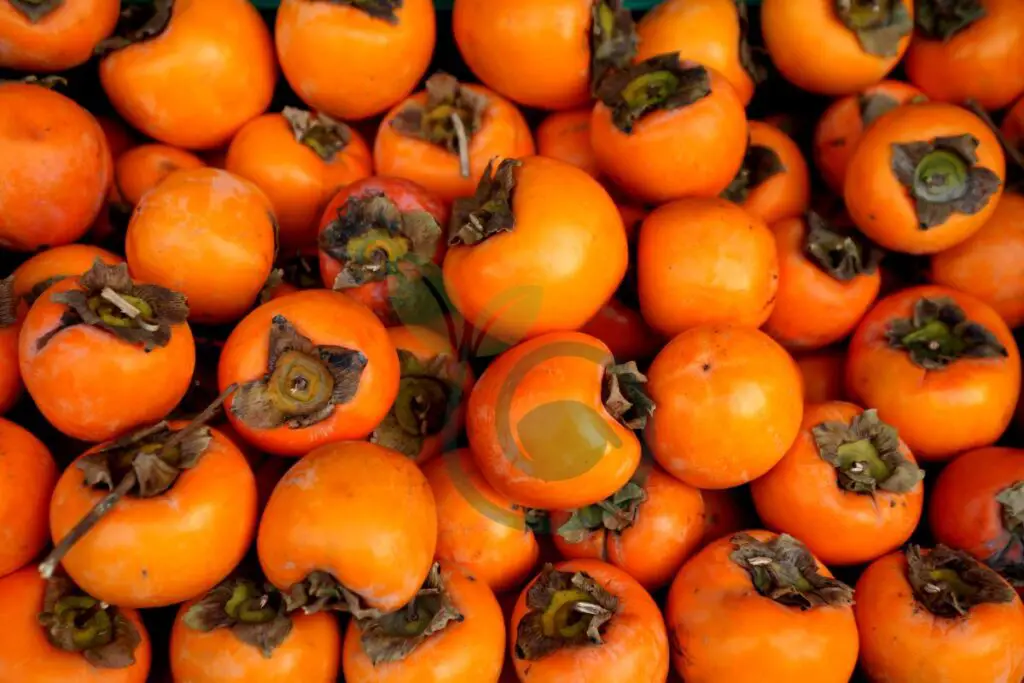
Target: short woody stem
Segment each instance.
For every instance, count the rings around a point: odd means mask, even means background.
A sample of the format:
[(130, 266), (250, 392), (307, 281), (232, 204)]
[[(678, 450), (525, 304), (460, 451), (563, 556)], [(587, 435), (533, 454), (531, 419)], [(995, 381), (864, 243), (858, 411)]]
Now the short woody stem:
[(231, 384), (214, 401), (186, 426), (182, 429), (172, 434), (164, 444), (162, 451), (167, 452), (184, 441), (188, 436), (205, 425), (233, 392), (237, 389), (238, 384)]
[(135, 306), (109, 287), (105, 287), (102, 291), (100, 297), (107, 301), (119, 309), (122, 313), (138, 323), (145, 331), (153, 332), (159, 329), (159, 326), (151, 324), (139, 319), (141, 315), (141, 311)]
[(465, 127), (460, 117), (457, 112), (452, 112), (450, 116), (457, 141), (458, 147), (460, 170), (460, 175), (464, 178), (469, 178), (471, 173), (467, 134)]

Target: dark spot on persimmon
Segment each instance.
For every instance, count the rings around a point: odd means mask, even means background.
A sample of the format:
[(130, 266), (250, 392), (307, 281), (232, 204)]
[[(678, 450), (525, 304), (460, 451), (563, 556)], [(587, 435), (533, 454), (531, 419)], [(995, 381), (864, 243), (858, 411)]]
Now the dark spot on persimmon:
[(711, 369), (712, 365), (706, 362), (702, 364), (702, 370), (705, 372), (709, 372)]
[(141, 572), (143, 579), (148, 578), (148, 570), (144, 568), (143, 568)]

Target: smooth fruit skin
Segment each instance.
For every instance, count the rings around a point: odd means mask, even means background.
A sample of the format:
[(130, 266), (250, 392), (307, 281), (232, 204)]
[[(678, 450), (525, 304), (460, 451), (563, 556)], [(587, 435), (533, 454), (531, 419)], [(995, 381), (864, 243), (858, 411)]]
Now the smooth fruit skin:
[(537, 127), (536, 134), (537, 154), (563, 161), (583, 170), (593, 177), (599, 177), (600, 171), (591, 145), (590, 126), (592, 111), (590, 107), (550, 113)]
[(121, 609), (121, 613), (131, 622), (141, 637), (141, 641), (134, 652), (135, 663), (126, 668), (110, 669), (93, 667), (80, 653), (67, 652), (51, 645), (37, 619), (43, 605), (46, 583), (34, 567), (28, 567), (0, 580), (0, 621), (8, 631), (0, 642), (0, 680), (22, 683), (144, 683), (148, 680), (151, 658), (151, 644), (149, 636), (138, 613), (132, 609)]
[(358, 7), (332, 3), (308, 2), (304, 0), (283, 0), (278, 10), (274, 37), (278, 59), (286, 79), (301, 99), (311, 107), (337, 118), (348, 120), (360, 120), (384, 112), (411, 93), (429, 65), (435, 45), (435, 15), (431, 0), (405, 0), (396, 12), (397, 24), (371, 17)]
[(1005, 178), (1005, 159), (997, 138), (983, 121), (967, 110), (951, 104), (927, 102), (904, 105), (880, 118), (865, 131), (848, 165), (844, 191), (845, 204), (851, 218), (858, 228), (870, 238), (887, 249), (914, 254), (931, 254), (947, 249), (965, 240), (980, 229), (997, 208), (1003, 189), (1002, 184), (989, 199), (987, 205), (974, 215), (954, 213), (942, 224), (925, 230), (919, 228), (914, 200), (892, 172), (892, 145), (920, 141), (930, 141), (938, 137), (970, 134), (979, 140), (977, 166), (989, 169), (1001, 178)]
[(9, 2), (0, 5), (0, 68), (32, 72), (55, 72), (67, 70), (88, 61), (98, 43), (112, 33), (118, 19), (120, 4), (118, 0), (69, 0), (39, 21), (33, 23)]
[(844, 380), (845, 375), (846, 355), (842, 349), (836, 348), (828, 348), (805, 354), (798, 355), (794, 357), (802, 377), (804, 392), (804, 399), (807, 404), (822, 403), (833, 401), (841, 401), (845, 399)]
[(365, 442), (338, 442), (319, 447), (297, 462), (277, 485), (263, 513), (257, 540), (258, 557), (268, 580), (283, 591), (304, 579), (313, 571), (327, 571), (349, 589), (364, 599), (368, 606), (390, 612), (408, 603), (422, 586), (433, 561), (437, 535), (436, 507), (428, 482), (414, 463), (395, 451)]
[(44, 247), (68, 244), (82, 237), (100, 212), (112, 175), (112, 157), (102, 130), (92, 115), (65, 96), (41, 86), (16, 82), (0, 83), (0, 147), (5, 151), (0, 158), (0, 249), (29, 252)]
[(357, 621), (351, 619), (346, 630), (343, 653), (343, 669), (346, 683), (455, 683), (463, 681), (494, 683), (500, 676), (505, 657), (506, 629), (501, 608), (492, 590), (477, 578), (457, 567), (442, 565), (442, 580), (455, 608), (464, 618), (458, 622), (450, 622), (443, 631), (430, 636), (401, 661), (374, 664), (363, 650), (360, 640), (362, 633)]
[(747, 488), (733, 488), (717, 490), (702, 490), (701, 495), (704, 505), (704, 530), (698, 548), (702, 548), (725, 536), (748, 529), (757, 524)]
[(734, 327), (700, 326), (679, 334), (659, 353), (649, 368), (647, 389), (657, 408), (646, 429), (646, 442), (659, 464), (678, 479), (697, 488), (720, 489), (741, 485), (766, 473), (784, 456), (799, 432), (803, 411), (801, 379), (793, 359), (776, 343), (761, 331)]
[(250, 309), (271, 272), (276, 252), (276, 226), (269, 200), (253, 183), (218, 169), (200, 168), (175, 173), (143, 197), (128, 227), (125, 249), (130, 271), (133, 277), (183, 293), (188, 299), (191, 320), (208, 323), (225, 323), (238, 320)]
[(191, 170), (201, 168), (206, 165), (198, 156), (185, 150), (169, 145), (151, 143), (138, 146), (128, 150), (118, 157), (115, 164), (114, 187), (121, 200), (133, 207), (139, 204), (145, 194), (161, 183), (172, 173), (179, 170)]
[(188, 628), (182, 619), (195, 601), (190, 601), (180, 607), (171, 631), (170, 640), (170, 664), (174, 679), (183, 683), (290, 683), (301, 680), (305, 683), (332, 683), (337, 680), (340, 661), (341, 641), (339, 625), (335, 616), (329, 613), (304, 614), (300, 611), (291, 614), (292, 628), (284, 642), (273, 650), (270, 657), (264, 657), (258, 648), (239, 640), (230, 628), (219, 628), (206, 633)]
[(22, 378), (35, 404), (50, 423), (63, 433), (76, 439), (96, 443), (114, 438), (134, 428), (160, 421), (179, 403), (189, 388), (195, 364), (195, 346), (191, 331), (187, 324), (173, 326), (170, 342), (147, 353), (141, 345), (128, 344), (105, 331), (83, 324), (69, 327), (57, 333), (39, 350), (38, 340), (56, 328), (68, 306), (51, 301), (52, 294), (77, 288), (77, 278), (69, 278), (55, 284), (39, 297), (26, 315), (19, 338), (19, 361)]
[[(881, 300), (862, 320), (850, 342), (846, 371), (846, 389), (851, 400), (877, 409), (880, 418), (894, 427), (918, 459), (926, 461), (948, 460), (963, 451), (992, 444), (1002, 435), (1011, 421), (1021, 385), (1020, 355), (1010, 330), (994, 310), (973, 296), (938, 286), (922, 286), (904, 290)], [(960, 358), (943, 370), (927, 371), (913, 363), (904, 350), (889, 348), (885, 335), (893, 319), (910, 317), (917, 300), (924, 298), (949, 297), (961, 307), (969, 319), (983, 325), (1007, 348), (1008, 358)]]
[(773, 125), (757, 121), (749, 121), (750, 144), (769, 148), (777, 154), (784, 169), (750, 191), (742, 206), (754, 215), (759, 217), (770, 225), (784, 219), (798, 217), (805, 213), (810, 203), (810, 181), (808, 167), (798, 146), (788, 135)]
[(764, 222), (741, 207), (720, 198), (687, 198), (666, 204), (653, 211), (642, 223), (637, 251), (638, 289), (641, 311), (648, 324), (667, 337), (702, 324), (728, 324), (754, 328), (761, 326), (772, 312), (779, 284), (779, 265), (775, 240)]
[(854, 609), (860, 634), (861, 666), (870, 681), (943, 681), (947, 683), (1016, 683), (1024, 677), (1024, 607), (1016, 595), (1011, 603), (977, 605), (971, 608), (966, 618), (952, 619), (936, 617), (916, 600), (906, 575), (907, 567), (903, 552), (895, 552), (876, 561), (865, 570), (857, 583)]
[[(895, 54), (889, 57), (879, 57), (866, 52), (861, 46), (855, 33), (846, 27), (836, 13), (834, 0), (764, 0), (761, 7), (761, 20), (763, 39), (773, 63), (786, 79), (804, 90), (820, 94), (836, 96), (852, 94), (882, 80), (898, 63), (910, 44), (910, 34), (900, 40)], [(909, 13), (913, 15), (913, 0), (901, 0)]]
[(73, 277), (83, 274), (91, 268), (97, 258), (107, 265), (116, 265), (123, 262), (122, 258), (104, 249), (86, 244), (68, 244), (41, 251), (31, 257), (14, 270), (13, 294), (17, 299), (28, 295), (35, 286), (55, 277)]
[[(712, 543), (686, 563), (674, 580), (667, 599), (665, 616), (672, 644), (674, 670), (688, 683), (787, 681), (813, 681), (817, 683), (845, 683), (850, 680), (857, 662), (858, 648), (857, 627), (851, 607), (819, 606), (806, 611), (782, 605), (759, 594), (746, 571), (728, 557), (734, 548), (730, 536)], [(754, 530), (748, 533), (758, 540), (767, 541), (776, 537), (772, 532)], [(828, 569), (818, 560), (818, 572), (830, 578)]]
[(0, 577), (10, 574), (37, 557), (49, 540), (47, 521), (50, 497), (57, 480), (57, 467), (48, 449), (36, 437), (13, 422), (0, 418), (0, 496)]
[(639, 312), (622, 303), (619, 299), (612, 297), (598, 312), (594, 317), (580, 328), (581, 332), (597, 338), (608, 346), (615, 358), (625, 361), (632, 360), (646, 360), (653, 357), (666, 341), (648, 325)]
[[(204, 594), (227, 576), (237, 566), (248, 549), (254, 535), (257, 518), (255, 478), (244, 456), (228, 438), (211, 428), (213, 440), (197, 466), (184, 471), (165, 494), (148, 499), (129, 496), (122, 499), (93, 529), (74, 545), (61, 564), (77, 585), (95, 598), (120, 606), (144, 608), (168, 606)], [(50, 529), (55, 545), (109, 492), (86, 486), (83, 472), (73, 463), (60, 476), (50, 506)], [(178, 430), (186, 426), (185, 422), (173, 421), (171, 427)]]

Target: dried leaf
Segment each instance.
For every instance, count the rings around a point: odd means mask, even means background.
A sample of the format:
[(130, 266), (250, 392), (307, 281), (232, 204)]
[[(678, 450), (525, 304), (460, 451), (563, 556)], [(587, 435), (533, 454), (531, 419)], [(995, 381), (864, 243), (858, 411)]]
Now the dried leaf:
[(194, 630), (208, 632), (221, 628), (230, 628), (232, 632), (241, 642), (254, 646), (267, 658), (272, 657), (273, 651), (285, 641), (292, 631), (293, 621), (285, 612), (284, 598), (274, 587), (267, 583), (258, 584), (252, 581), (238, 578), (229, 578), (213, 589), (187, 610), (183, 620), (185, 625)]
[(858, 94), (858, 102), (862, 124), (866, 128), (883, 115), (899, 107), (900, 103), (894, 98), (882, 93), (868, 94)]
[(727, 188), (722, 192), (721, 197), (735, 203), (741, 204), (746, 201), (750, 193), (772, 177), (779, 174), (785, 173), (787, 169), (776, 152), (772, 148), (758, 145), (748, 145), (743, 164), (735, 177)]
[(739, 55), (741, 64), (756, 86), (767, 80), (768, 70), (766, 64), (768, 60), (766, 52), (762, 49), (753, 49), (749, 42), (750, 26), (746, 0), (735, 0), (736, 9), (740, 28), (739, 47)]
[(647, 377), (640, 372), (635, 361), (630, 361), (624, 364), (610, 366), (605, 369), (603, 384), (604, 404), (612, 417), (631, 430), (641, 430), (645, 428), (649, 417), (653, 416), (655, 405), (645, 389)]
[(347, 125), (320, 112), (316, 113), (292, 107), (285, 107), (282, 111), (282, 115), (291, 127), (294, 136), (296, 141), (310, 148), (322, 160), (331, 164), (352, 140), (352, 131)]
[(66, 279), (66, 276), (53, 276), (37, 283), (30, 289), (28, 294), (24, 295), (25, 302), (30, 306), (46, 291), (56, 283)]
[(592, 531), (602, 529), (619, 533), (630, 527), (635, 523), (642, 505), (647, 499), (647, 492), (637, 481), (631, 481), (618, 491), (599, 503), (574, 510), (567, 521), (558, 528), (558, 534), (570, 543), (582, 543)]
[(136, 4), (124, 4), (112, 36), (100, 42), (95, 49), (95, 54), (102, 57), (111, 52), (125, 48), (135, 43), (144, 41), (162, 34), (168, 27), (171, 21), (174, 0), (155, 0), (151, 2)]
[(884, 255), (883, 251), (871, 242), (859, 232), (853, 229), (845, 231), (835, 228), (814, 212), (808, 212), (805, 219), (807, 226), (804, 243), (804, 252), (810, 262), (835, 279), (841, 282), (848, 282), (862, 275), (875, 273)]
[(912, 15), (902, 0), (835, 0), (835, 7), (838, 16), (845, 26), (855, 33), (863, 50), (869, 54), (880, 57), (894, 57), (898, 55), (901, 40), (912, 33), (914, 25)]
[(877, 410), (870, 409), (854, 417), (850, 424), (840, 421), (825, 422), (812, 427), (812, 432), (821, 458), (837, 469), (837, 484), (845, 490), (856, 493), (873, 494), (878, 489), (895, 493), (907, 493), (923, 479), (925, 473), (901, 454), (898, 434), (895, 429), (878, 418)]
[(919, 546), (913, 545), (906, 550), (907, 576), (918, 602), (936, 616), (947, 618), (966, 617), (973, 607), (983, 604), (1011, 603), (1015, 597), (1014, 589), (994, 571), (966, 553), (940, 545), (931, 550), (922, 550)]
[(457, 116), (463, 126), (464, 140), (468, 143), (482, 126), (484, 114), (489, 104), (487, 97), (462, 86), (453, 76), (440, 72), (431, 76), (425, 83), (427, 98), (425, 105), (411, 101), (393, 118), (390, 124), (395, 131), (403, 135), (425, 141), (442, 148), (453, 154), (460, 154), (460, 139), (459, 132), (452, 119)]
[(927, 370), (942, 370), (961, 358), (1004, 358), (1008, 356), (1007, 349), (992, 332), (980, 324), (967, 319), (965, 313), (953, 299), (943, 297), (932, 299), (922, 297), (915, 304), (912, 317), (895, 319), (891, 322), (887, 331), (887, 338), (890, 348), (906, 350), (915, 364)]
[(333, 611), (349, 613), (356, 619), (376, 619), (383, 615), (378, 609), (365, 607), (360, 597), (345, 587), (327, 572), (314, 571), (303, 581), (293, 585), (283, 596), (285, 601), (285, 608), (288, 613), (301, 609), (306, 615), (326, 611)]
[(479, 183), (474, 197), (457, 199), (454, 203), (449, 236), (449, 246), (464, 245), (471, 246), (501, 232), (512, 231), (515, 225), (515, 217), (513, 209), (513, 198), (516, 182), (514, 170), (520, 166), (522, 162), (512, 159), (502, 159), (494, 169), (494, 161), (489, 162)]
[(683, 67), (677, 52), (654, 57), (624, 69), (609, 73), (601, 82), (595, 94), (611, 111), (613, 123), (624, 133), (631, 133), (635, 123), (646, 114), (659, 110), (672, 110), (693, 104), (711, 93), (710, 77), (706, 69), (700, 66)]
[(822, 576), (818, 571), (814, 557), (801, 542), (785, 533), (764, 543), (745, 533), (734, 534), (731, 540), (734, 548), (730, 556), (731, 561), (747, 571), (756, 590), (763, 596), (785, 606), (806, 610), (828, 605), (835, 606), (849, 605), (853, 603), (853, 589), (840, 581)]
[(958, 33), (966, 29), (987, 15), (983, 2), (979, 0), (922, 0), (916, 4), (915, 11), (916, 26), (921, 33), (929, 39), (947, 41)]
[(596, 94), (599, 84), (610, 72), (628, 67), (636, 55), (639, 41), (631, 11), (623, 5), (622, 0), (596, 0), (592, 6), (591, 37), (591, 93)]

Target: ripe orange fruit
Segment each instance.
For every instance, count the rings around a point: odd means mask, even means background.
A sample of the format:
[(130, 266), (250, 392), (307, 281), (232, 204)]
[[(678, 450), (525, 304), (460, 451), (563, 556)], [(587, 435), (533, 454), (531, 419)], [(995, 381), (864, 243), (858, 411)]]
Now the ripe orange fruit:
[(724, 191), (723, 196), (737, 203), (770, 225), (783, 219), (799, 217), (807, 210), (810, 203), (810, 180), (807, 165), (799, 148), (791, 138), (775, 126), (758, 121), (749, 121), (750, 141), (742, 167), (728, 188)]
[(23, 383), (20, 375), (18, 359), (18, 343), (25, 307), (21, 303), (21, 299), (14, 294), (14, 275), (0, 280), (0, 416), (12, 408), (21, 396), (23, 389)]
[(0, 577), (10, 574), (36, 558), (49, 540), (48, 525), (49, 502), (57, 479), (57, 467), (48, 449), (33, 435), (13, 422), (0, 418), (0, 512), (0, 522), (4, 529), (4, 544), (0, 551)]
[(55, 72), (68, 70), (88, 61), (98, 43), (113, 32), (118, 19), (119, 0), (14, 0), (0, 4), (0, 57), (0, 68), (34, 72)]
[(12, 293), (16, 299), (25, 298), (32, 302), (47, 288), (59, 279), (77, 276), (89, 270), (97, 259), (108, 265), (116, 265), (124, 261), (119, 257), (103, 249), (85, 244), (69, 244), (41, 251), (23, 262), (13, 273)]
[(551, 113), (540, 123), (536, 131), (536, 139), (537, 151), (539, 155), (560, 160), (580, 168), (595, 178), (601, 174), (592, 148), (590, 131), (592, 108), (585, 108)]

